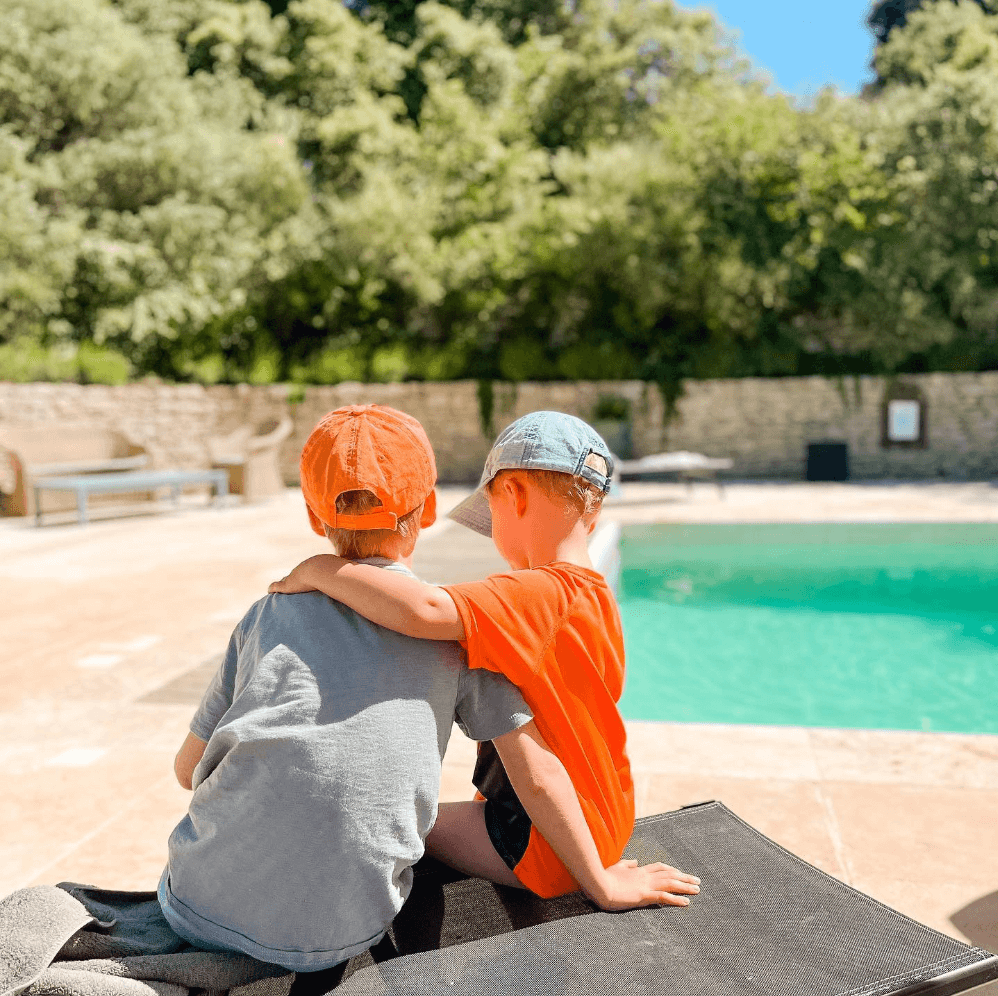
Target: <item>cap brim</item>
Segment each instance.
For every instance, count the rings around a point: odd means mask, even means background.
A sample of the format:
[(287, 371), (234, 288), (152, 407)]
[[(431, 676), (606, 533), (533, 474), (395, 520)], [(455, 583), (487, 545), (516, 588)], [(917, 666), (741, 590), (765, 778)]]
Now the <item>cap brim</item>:
[(492, 538), (492, 525), (491, 514), (484, 486), (480, 487), (467, 498), (452, 509), (448, 514), (448, 518), (488, 538)]

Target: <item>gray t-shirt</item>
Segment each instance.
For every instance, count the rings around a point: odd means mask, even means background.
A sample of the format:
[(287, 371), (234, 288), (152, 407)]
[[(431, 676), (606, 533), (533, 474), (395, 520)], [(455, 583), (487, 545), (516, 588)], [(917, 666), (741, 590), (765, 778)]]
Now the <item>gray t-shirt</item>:
[[(299, 972), (327, 968), (367, 949), (381, 938), (411, 889), (413, 863), (423, 855), (423, 841), (436, 817), (441, 762), (454, 721), (474, 740), (490, 740), (525, 724), (532, 716), (517, 688), (496, 673), (466, 668), (456, 643), (410, 639), (377, 626), (317, 591), (293, 595), (270, 595), (255, 604), (235, 629), (224, 660), (191, 723), (191, 731), (208, 744), (194, 774), (189, 812), (169, 837), (169, 863), (158, 890), (165, 917), (180, 935), (203, 947), (234, 949)], [(379, 559), (368, 562), (410, 574), (403, 566)]]

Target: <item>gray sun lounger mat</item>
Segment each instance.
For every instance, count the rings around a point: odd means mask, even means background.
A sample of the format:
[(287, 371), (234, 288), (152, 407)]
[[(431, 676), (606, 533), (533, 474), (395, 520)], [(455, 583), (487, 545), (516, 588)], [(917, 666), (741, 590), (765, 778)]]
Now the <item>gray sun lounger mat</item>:
[(461, 877), (426, 859), (417, 866), (412, 895), (387, 936), (376, 949), (332, 971), (298, 976), (291, 996), (310, 996), (334, 989), (336, 996), (493, 996), (511, 994), (546, 996), (659, 996), (875, 996), (929, 994), (940, 996), (967, 991), (998, 978), (998, 957), (930, 929), (816, 869), (756, 831), (721, 804), (712, 802), (639, 820), (626, 854), (643, 862), (661, 860), (701, 877), (701, 893), (686, 907), (668, 907), (604, 914), (577, 895), (544, 902), (520, 891)]

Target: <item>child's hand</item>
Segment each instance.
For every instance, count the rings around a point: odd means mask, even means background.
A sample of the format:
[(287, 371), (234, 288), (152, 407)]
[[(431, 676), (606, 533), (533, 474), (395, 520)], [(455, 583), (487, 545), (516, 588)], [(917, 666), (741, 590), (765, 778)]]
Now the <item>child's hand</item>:
[(326, 558), (330, 555), (317, 555), (304, 561), (294, 568), (290, 574), (278, 581), (272, 582), (268, 588), (268, 593), (280, 593), (289, 594), (317, 590), (317, 587), (313, 580), (313, 570), (318, 562)]
[(605, 869), (604, 886), (601, 894), (589, 897), (603, 909), (612, 911), (659, 904), (672, 905), (686, 905), (690, 902), (687, 896), (699, 893), (699, 879), (660, 862), (639, 866), (635, 860), (623, 860)]

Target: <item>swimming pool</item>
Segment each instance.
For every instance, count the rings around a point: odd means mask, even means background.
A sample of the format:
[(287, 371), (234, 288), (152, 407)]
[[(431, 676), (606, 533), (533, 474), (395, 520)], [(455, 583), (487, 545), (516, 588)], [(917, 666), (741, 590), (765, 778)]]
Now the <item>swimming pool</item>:
[(663, 525), (623, 528), (619, 596), (627, 649), (627, 679), (620, 710), (630, 719), (998, 733), (998, 524), (771, 524), (763, 525)]

